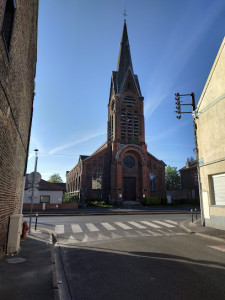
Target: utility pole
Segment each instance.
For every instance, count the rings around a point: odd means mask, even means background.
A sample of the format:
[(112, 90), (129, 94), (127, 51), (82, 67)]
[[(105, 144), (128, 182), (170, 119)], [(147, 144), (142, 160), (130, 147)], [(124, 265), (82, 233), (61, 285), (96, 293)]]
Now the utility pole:
[(38, 149), (33, 150), (35, 151), (35, 163), (33, 175), (32, 185), (32, 189), (31, 204), (30, 212), (29, 227), (29, 233), (30, 235), (31, 225), (32, 216), (33, 206), (34, 193), (35, 177), (37, 169), (37, 165), (38, 157), (37, 155)]
[[(202, 191), (200, 175), (199, 161), (199, 157), (197, 139), (197, 131), (196, 133), (197, 126), (195, 122), (195, 116), (194, 112), (196, 108), (195, 103), (195, 96), (193, 92), (189, 94), (183, 94), (175, 93), (176, 109), (178, 110), (174, 111), (178, 114), (177, 118), (180, 119), (181, 119), (181, 114), (190, 113), (192, 114), (193, 118), (194, 136), (195, 142), (195, 146), (197, 165), (197, 172), (198, 176), (199, 192), (200, 203), (201, 213), (201, 217), (202, 225), (205, 226), (204, 214), (202, 202)], [(180, 104), (183, 102), (179, 100), (181, 97), (185, 97), (187, 96), (191, 96), (192, 102), (190, 105), (189, 103), (185, 104), (186, 103)], [(192, 106), (192, 111), (189, 112), (189, 111), (182, 112), (181, 110), (181, 106)]]

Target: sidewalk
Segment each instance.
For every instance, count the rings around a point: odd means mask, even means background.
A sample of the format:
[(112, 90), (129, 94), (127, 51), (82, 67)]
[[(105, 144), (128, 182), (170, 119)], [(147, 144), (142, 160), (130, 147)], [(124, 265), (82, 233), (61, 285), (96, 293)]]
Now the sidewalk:
[(202, 226), (201, 219), (195, 220), (194, 220), (192, 224), (191, 216), (190, 218), (186, 220), (181, 222), (179, 225), (182, 229), (189, 233), (195, 234), (197, 236), (214, 240), (218, 241), (225, 242), (225, 231), (208, 227)]
[[(195, 210), (196, 207), (199, 212), (199, 207), (197, 206), (193, 206), (177, 207), (169, 206), (161, 207), (154, 206), (150, 207), (133, 207), (127, 208), (129, 207), (123, 208), (83, 208), (71, 210), (58, 210), (36, 211), (32, 211), (34, 216), (37, 212), (39, 216), (57, 216), (55, 215), (62, 216), (66, 215), (71, 216), (96, 215), (113, 215), (117, 214), (119, 215), (130, 214), (128, 215), (137, 214), (160, 214), (164, 213), (169, 214), (167, 213), (181, 214), (190, 213), (191, 209)], [(30, 213), (29, 211), (25, 211), (23, 212), (24, 216), (28, 216)]]
[(18, 254), (5, 256), (0, 262), (0, 300), (8, 300), (12, 299), (17, 300), (27, 300), (25, 299), (34, 300), (47, 299), (49, 300), (58, 298), (57, 290), (54, 290), (54, 262), (51, 247), (51, 237), (50, 233), (44, 230), (39, 230), (36, 232), (32, 230), (30, 235), (28, 235), (26, 240), (21, 242), (21, 248)]

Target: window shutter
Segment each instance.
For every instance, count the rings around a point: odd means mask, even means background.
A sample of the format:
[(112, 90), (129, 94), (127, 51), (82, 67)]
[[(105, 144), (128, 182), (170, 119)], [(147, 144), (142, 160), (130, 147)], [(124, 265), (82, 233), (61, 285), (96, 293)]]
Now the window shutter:
[(225, 174), (219, 174), (221, 175), (216, 175), (212, 176), (213, 183), (214, 195), (215, 205), (225, 205)]

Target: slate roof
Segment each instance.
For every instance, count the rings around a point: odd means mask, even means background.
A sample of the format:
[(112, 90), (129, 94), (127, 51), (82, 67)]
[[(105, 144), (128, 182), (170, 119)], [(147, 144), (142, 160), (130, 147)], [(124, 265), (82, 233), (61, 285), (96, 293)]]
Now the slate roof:
[[(38, 189), (41, 190), (58, 191), (65, 191), (65, 183), (51, 183), (42, 179), (41, 180), (39, 183), (39, 185)], [(28, 184), (30, 184), (28, 180), (28, 173), (26, 176), (25, 190), (29, 189)]]
[(121, 93), (123, 86), (124, 80), (127, 74), (128, 70), (130, 70), (133, 76), (139, 95), (141, 96), (141, 92), (139, 83), (138, 78), (133, 72), (133, 68), (130, 50), (128, 35), (127, 30), (126, 22), (125, 20), (124, 24), (122, 36), (120, 46), (118, 61), (117, 66), (117, 71), (113, 71), (112, 73), (111, 88), (114, 92), (115, 94), (120, 93)]

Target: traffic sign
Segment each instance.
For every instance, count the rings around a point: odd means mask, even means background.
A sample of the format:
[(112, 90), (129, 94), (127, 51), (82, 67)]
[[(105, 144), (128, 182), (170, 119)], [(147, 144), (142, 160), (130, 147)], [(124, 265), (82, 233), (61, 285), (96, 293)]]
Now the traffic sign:
[(28, 197), (31, 197), (32, 196), (32, 192), (34, 197), (35, 197), (39, 196), (38, 195), (39, 190), (36, 188), (29, 188), (27, 191)]
[(28, 177), (28, 181), (31, 183), (39, 183), (41, 179), (41, 174), (38, 172), (33, 172), (29, 174)]

